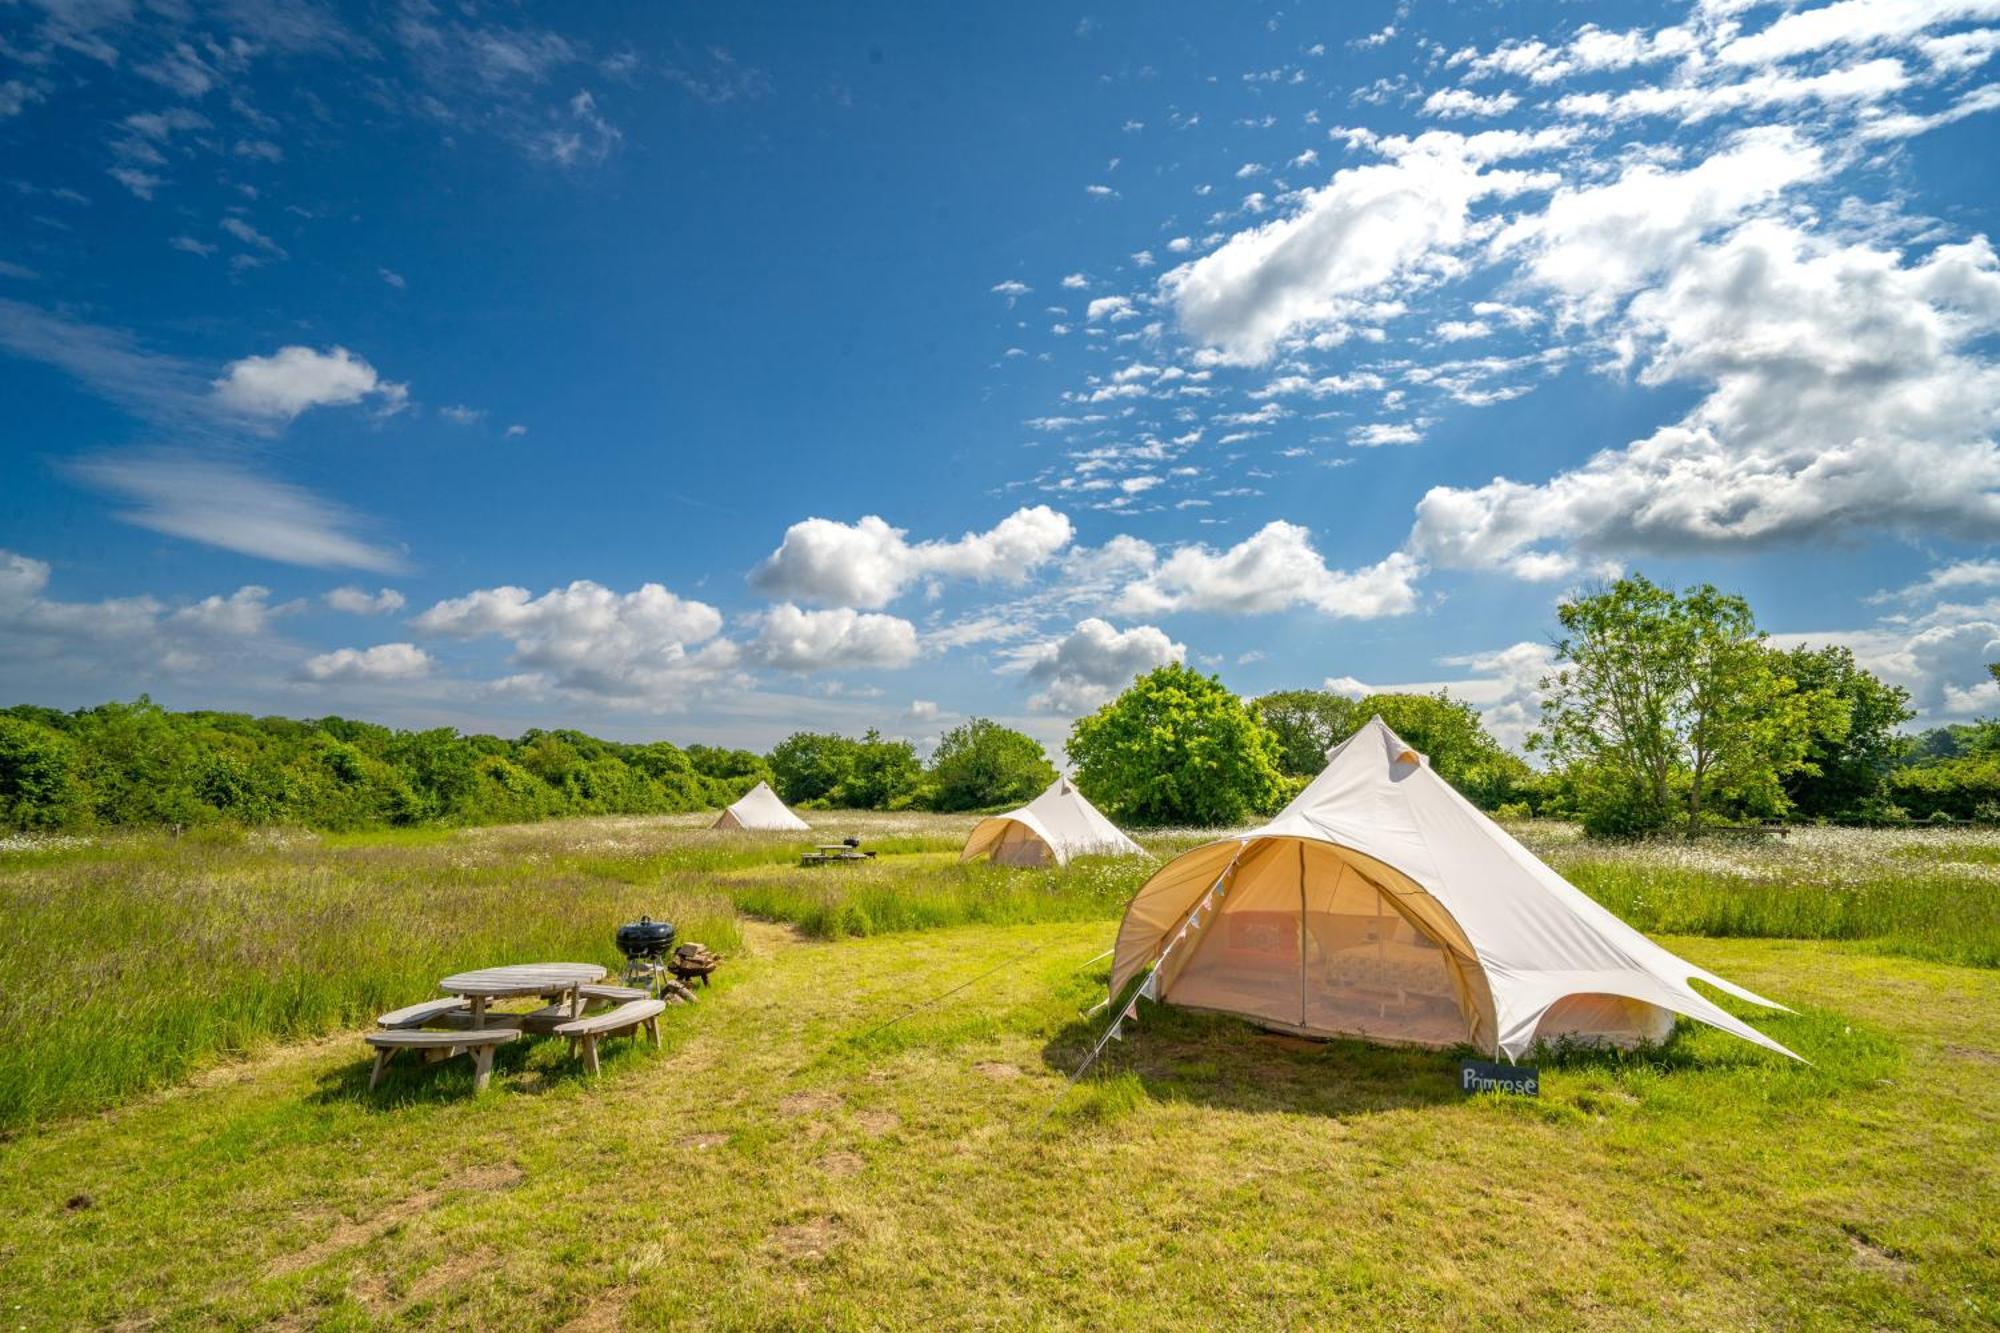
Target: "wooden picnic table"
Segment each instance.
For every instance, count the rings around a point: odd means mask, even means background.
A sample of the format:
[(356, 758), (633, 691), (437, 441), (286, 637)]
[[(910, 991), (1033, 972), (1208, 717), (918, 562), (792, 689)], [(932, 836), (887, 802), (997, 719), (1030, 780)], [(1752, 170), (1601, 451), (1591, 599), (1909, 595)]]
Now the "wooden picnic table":
[(582, 1000), (578, 988), (600, 981), (608, 971), (601, 965), (576, 963), (538, 963), (479, 969), (447, 977), (439, 983), (440, 991), (467, 999), (471, 1006), (470, 1028), (484, 1028), (487, 1002), (494, 999), (551, 996), (569, 1004), (572, 1018), (582, 1016)]

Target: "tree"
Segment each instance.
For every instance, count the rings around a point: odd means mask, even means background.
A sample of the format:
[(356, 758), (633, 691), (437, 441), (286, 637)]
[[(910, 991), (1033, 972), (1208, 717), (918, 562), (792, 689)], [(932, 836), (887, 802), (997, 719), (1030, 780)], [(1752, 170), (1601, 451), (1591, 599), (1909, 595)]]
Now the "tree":
[(850, 741), (853, 759), (847, 775), (828, 795), (829, 804), (852, 809), (881, 809), (904, 808), (917, 789), (923, 772), (910, 742), (885, 740), (872, 727), (859, 742)]
[(1728, 804), (1745, 813), (1774, 816), (1787, 808), (1782, 779), (1802, 765), (1815, 735), (1845, 729), (1843, 711), (1830, 696), (1799, 691), (1768, 650), (1746, 602), (1704, 583), (1677, 594), (1637, 575), (1559, 605), (1558, 671), (1542, 680), (1542, 726), (1529, 743), (1558, 763), (1578, 769), (1577, 790), (1587, 829), (1599, 833), (1635, 834), (1657, 830), (1678, 819), (1691, 834), (1714, 804)]
[(1372, 717), (1380, 715), (1391, 729), (1429, 759), (1433, 769), (1481, 808), (1491, 810), (1515, 797), (1532, 770), (1487, 733), (1476, 709), (1441, 690), (1435, 694), (1378, 693), (1354, 700), (1325, 691), (1295, 690), (1263, 696), (1252, 703), (1259, 716), (1280, 740), (1280, 771), (1292, 777), (1314, 777), (1325, 768), (1327, 751), (1352, 735)]
[(1025, 734), (983, 718), (975, 718), (945, 733), (932, 756), (925, 783), (929, 807), (941, 811), (959, 811), (1015, 804), (1029, 800), (1053, 782), (1057, 773), (1039, 743)]
[(47, 829), (66, 827), (78, 822), (83, 810), (82, 794), (76, 782), (77, 759), (75, 745), (60, 731), (14, 716), (0, 715), (0, 827)]
[(1372, 716), (1351, 699), (1322, 690), (1288, 690), (1261, 696), (1251, 703), (1259, 718), (1279, 742), (1278, 768), (1283, 774), (1293, 777), (1314, 777), (1325, 767), (1327, 751), (1352, 734)]
[(1805, 693), (1819, 692), (1836, 701), (1845, 711), (1844, 729), (1822, 728), (1810, 741), (1802, 764), (1783, 777), (1784, 792), (1794, 811), (1806, 818), (1842, 819), (1865, 817), (1882, 797), (1884, 779), (1904, 744), (1895, 729), (1914, 716), (1907, 690), (1886, 683), (1857, 664), (1849, 647), (1831, 645), (1816, 649), (1803, 646), (1776, 653), (1776, 669)]
[(1525, 761), (1506, 749), (1486, 731), (1478, 711), (1468, 702), (1451, 698), (1443, 689), (1434, 694), (1375, 694), (1359, 700), (1354, 707), (1359, 719), (1354, 729), (1373, 716), (1380, 715), (1391, 730), (1428, 759), (1433, 770), (1479, 807), (1489, 811), (1515, 798), (1532, 773)]
[(1116, 699), (1075, 723), (1065, 749), (1077, 767), (1077, 783), (1085, 795), (1114, 819), (1141, 824), (1230, 825), (1271, 809), (1285, 787), (1277, 766), (1279, 742), (1242, 701), (1214, 678), (1175, 662), (1141, 676)]
[(855, 741), (836, 734), (799, 732), (779, 743), (770, 753), (769, 762), (774, 787), (780, 797), (790, 805), (825, 798), (849, 778), (855, 762)]

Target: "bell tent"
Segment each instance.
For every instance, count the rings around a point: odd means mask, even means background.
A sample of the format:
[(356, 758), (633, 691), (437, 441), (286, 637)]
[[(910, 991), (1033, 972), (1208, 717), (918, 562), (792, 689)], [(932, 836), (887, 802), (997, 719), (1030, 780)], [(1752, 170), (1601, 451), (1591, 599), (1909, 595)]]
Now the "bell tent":
[(760, 831), (809, 831), (810, 826), (787, 808), (766, 782), (761, 781), (736, 802), (726, 808), (711, 827), (717, 829), (734, 829)]
[(1060, 778), (1028, 805), (984, 819), (976, 825), (961, 854), (961, 863), (989, 854), (994, 864), (1021, 867), (1067, 865), (1071, 857), (1087, 854), (1118, 855), (1145, 855), (1141, 849), (1098, 811), (1066, 778)]
[(1281, 1031), (1436, 1046), (1467, 1044), (1513, 1061), (1541, 1040), (1569, 1039), (1626, 1046), (1666, 1037), (1680, 1013), (1796, 1059), (1793, 1053), (1706, 999), (1689, 985), (1696, 979), (1755, 1005), (1784, 1008), (1666, 952), (1570, 884), (1460, 795), (1377, 717), (1330, 753), (1326, 769), (1270, 823), (1188, 851), (1154, 873), (1129, 904), (1117, 937), (1111, 995), (1150, 970), (1139, 994), (1183, 1007), (1230, 1013)]

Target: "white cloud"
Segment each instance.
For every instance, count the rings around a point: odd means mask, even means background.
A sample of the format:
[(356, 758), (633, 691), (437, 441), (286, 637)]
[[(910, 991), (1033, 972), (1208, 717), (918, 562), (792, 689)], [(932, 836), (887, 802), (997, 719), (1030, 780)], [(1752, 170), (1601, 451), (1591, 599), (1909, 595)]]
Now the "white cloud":
[(396, 572), (405, 566), (400, 554), (355, 535), (358, 520), (344, 509), (301, 488), (254, 474), (231, 464), (172, 452), (92, 455), (66, 468), (81, 481), (131, 504), (115, 516), (142, 527), (248, 555), (306, 566)]
[(1827, 168), (1820, 148), (1785, 126), (1743, 131), (1717, 152), (1684, 171), (1669, 171), (1647, 161), (1629, 166), (1610, 184), (1559, 188), (1544, 211), (1518, 220), (1493, 239), (1493, 256), (1524, 250), (1528, 277), (1560, 295), (1567, 317), (1588, 320), (1603, 318), (1622, 299), (1685, 256), (1701, 238), (1771, 204), (1789, 187), (1817, 179)]
[(724, 680), (738, 658), (735, 644), (717, 637), (724, 623), (720, 612), (705, 603), (681, 598), (652, 582), (624, 595), (585, 579), (536, 597), (520, 587), (497, 587), (438, 602), (409, 623), (422, 634), (468, 639), (495, 636), (512, 642), (514, 664), (526, 668), (533, 681), (585, 695), (674, 705), (680, 691)]
[(300, 665), (304, 676), (317, 682), (402, 681), (417, 679), (428, 674), (435, 663), (428, 653), (410, 643), (387, 643), (364, 649), (344, 648), (310, 657)]
[(908, 542), (904, 531), (871, 514), (853, 525), (816, 517), (791, 525), (779, 547), (751, 574), (752, 584), (766, 593), (823, 603), (874, 609), (885, 605), (922, 577), (934, 575), (965, 578), (980, 582), (1018, 582), (1068, 545), (1074, 533), (1069, 518), (1043, 505), (1019, 509), (986, 532), (970, 532), (954, 541)]
[(402, 290), (407, 288), (407, 280), (400, 274), (385, 267), (378, 269), (378, 274), (385, 283), (395, 289)]
[(994, 285), (990, 288), (991, 292), (1008, 296), (1010, 303), (1015, 299), (1032, 291), (1031, 287), (1017, 280), (1009, 279)]
[(262, 647), (274, 619), (294, 608), (271, 605), (269, 589), (248, 585), (227, 596), (215, 595), (177, 606), (146, 596), (108, 598), (92, 602), (65, 602), (47, 596), (52, 568), (45, 562), (0, 548), (0, 657), (17, 683), (35, 677), (72, 681), (83, 677), (121, 676), (121, 680), (152, 680), (164, 672), (178, 674), (213, 669), (220, 660), (240, 668), (244, 653)]
[(1991, 436), (2000, 412), (2000, 368), (1980, 354), (1977, 343), (2000, 327), (2000, 264), (1986, 241), (1938, 246), (1919, 262), (1863, 245), (1839, 247), (1777, 222), (1755, 220), (1718, 244), (1691, 248), (1663, 283), (1631, 300), (1624, 335), (1645, 384), (1705, 384), (1708, 395), (1681, 420), (1621, 449), (1607, 449), (1539, 486), (1500, 479), (1478, 488), (1436, 487), (1419, 504), (1411, 548), (1440, 565), (1472, 569), (1514, 564), (1523, 576), (1565, 577), (1577, 556), (1751, 548), (1804, 540), (1845, 540), (1883, 530), (1990, 540), (2000, 535), (2000, 453)]
[(274, 258), (286, 258), (287, 253), (282, 246), (241, 218), (230, 216), (221, 220), (219, 227), (241, 242)]
[(1418, 444), (1424, 437), (1423, 431), (1418, 424), (1407, 422), (1376, 422), (1350, 428), (1346, 436), (1349, 446), (1365, 448)]
[(1033, 711), (1072, 715), (1091, 710), (1120, 692), (1135, 676), (1169, 663), (1185, 660), (1186, 648), (1154, 625), (1139, 625), (1123, 631), (1095, 617), (1080, 621), (1068, 636), (1013, 653), (1013, 668), (1024, 670), (1026, 679), (1041, 688), (1029, 701)]
[(1265, 362), (1281, 340), (1309, 329), (1338, 327), (1360, 314), (1359, 307), (1396, 283), (1417, 283), (1449, 267), (1446, 258), (1466, 241), (1468, 212), (1474, 200), (1491, 194), (1515, 192), (1538, 181), (1520, 172), (1481, 170), (1492, 161), (1555, 146), (1565, 136), (1494, 131), (1468, 137), (1437, 130), (1414, 139), (1379, 142), (1393, 160), (1341, 170), (1325, 187), (1302, 192), (1292, 213), (1235, 235), (1209, 254), (1170, 271), (1161, 280), (1161, 296), (1174, 308), (1183, 332), (1233, 363)]
[(1597, 92), (1566, 95), (1555, 104), (1559, 114), (1597, 121), (1617, 121), (1649, 116), (1676, 117), (1691, 124), (1732, 112), (1790, 106), (1808, 102), (1871, 105), (1907, 88), (1912, 81), (1900, 61), (1886, 57), (1854, 66), (1834, 69), (1819, 74), (1803, 75), (1783, 70), (1768, 70), (1729, 83), (1684, 83), (1661, 86), (1639, 86), (1614, 94)]
[(794, 673), (859, 668), (900, 668), (914, 661), (920, 653), (915, 627), (901, 617), (840, 607), (823, 610), (806, 610), (785, 602), (757, 616), (758, 634), (750, 649), (752, 657), (763, 665)]
[(910, 719), (918, 721), (934, 721), (940, 716), (939, 706), (932, 700), (914, 699), (909, 706), (906, 714)]
[(229, 364), (213, 386), (218, 401), (228, 409), (250, 417), (289, 420), (314, 407), (352, 405), (374, 397), (384, 411), (398, 410), (406, 400), (407, 387), (383, 380), (369, 363), (338, 345), (324, 352), (293, 344), (268, 357), (249, 356)]
[(1837, 2), (1784, 14), (1759, 31), (1727, 41), (1716, 55), (1726, 64), (1763, 64), (1818, 52), (1833, 47), (1859, 47), (1906, 42), (1922, 31), (1944, 23), (2000, 16), (2000, 4), (1993, 0), (1841, 0)]
[(1238, 544), (1220, 552), (1198, 543), (1181, 547), (1124, 588), (1118, 600), (1119, 609), (1134, 614), (1186, 611), (1261, 615), (1304, 605), (1336, 618), (1372, 618), (1410, 613), (1417, 605), (1415, 581), (1423, 569), (1418, 559), (1397, 552), (1375, 565), (1352, 571), (1331, 570), (1313, 546), (1307, 528), (1276, 520)]
[(1116, 323), (1139, 317), (1139, 312), (1128, 297), (1121, 295), (1114, 295), (1094, 299), (1089, 302), (1086, 312), (1086, 319), (1092, 322), (1103, 320)]
[(1430, 695), (1442, 690), (1477, 709), (1487, 731), (1508, 748), (1520, 751), (1540, 719), (1539, 681), (1555, 667), (1554, 650), (1547, 644), (1524, 640), (1501, 650), (1441, 658), (1440, 665), (1467, 668), (1472, 674), (1449, 679), (1374, 685), (1349, 676), (1326, 679), (1321, 688), (1354, 700), (1381, 693)]
[(487, 416), (486, 409), (477, 409), (464, 405), (449, 405), (439, 409), (439, 416), (453, 425), (468, 426), (477, 424)]
[(1514, 110), (1519, 104), (1520, 99), (1511, 93), (1504, 92), (1483, 96), (1462, 88), (1451, 88), (1437, 91), (1428, 96), (1420, 108), (1420, 114), (1440, 118), (1490, 118), (1504, 115)]
[(402, 610), (406, 603), (404, 595), (393, 588), (384, 588), (373, 594), (355, 586), (346, 586), (329, 591), (325, 596), (326, 604), (334, 610), (351, 614), (365, 615), (386, 614)]
[(1064, 289), (1077, 290), (1087, 289), (1090, 284), (1088, 279), (1081, 271), (1064, 276), (1060, 283)]

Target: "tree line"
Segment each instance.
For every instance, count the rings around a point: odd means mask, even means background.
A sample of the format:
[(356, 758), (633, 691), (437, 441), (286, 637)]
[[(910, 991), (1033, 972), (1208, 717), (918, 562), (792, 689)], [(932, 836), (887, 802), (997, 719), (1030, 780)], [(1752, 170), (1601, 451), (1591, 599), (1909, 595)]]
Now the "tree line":
[(530, 730), (514, 740), (441, 728), (405, 731), (339, 717), (300, 720), (206, 711), (172, 712), (143, 698), (68, 712), (28, 705), (0, 709), (0, 828), (49, 832), (132, 826), (281, 825), (340, 831), (430, 824), (481, 825), (576, 815), (674, 813), (726, 806), (760, 781), (770, 781), (793, 803), (873, 808), (973, 809), (1027, 800), (1054, 778), (1054, 769), (1032, 738), (978, 718), (952, 730), (924, 765), (907, 742), (799, 734), (765, 754), (721, 747), (609, 741), (571, 730)]
[(1558, 606), (1553, 668), (1539, 683), (1542, 720), (1526, 742), (1535, 767), (1494, 740), (1470, 704), (1447, 695), (1379, 694), (1359, 699), (1313, 690), (1284, 691), (1245, 702), (1213, 678), (1176, 663), (1139, 678), (1122, 696), (1076, 723), (1067, 745), (1082, 791), (1115, 818), (1134, 824), (1230, 825), (1277, 809), (1323, 768), (1326, 751), (1378, 714), (1477, 806), (1502, 816), (1574, 818), (1595, 836), (1631, 837), (1729, 824), (1791, 820), (1868, 824), (2000, 819), (2000, 721), (1953, 725), (1906, 737), (1899, 729), (1914, 717), (1907, 692), (1864, 669), (1843, 645), (1775, 647), (1757, 627), (1747, 601), (1704, 584), (1677, 592), (1635, 575), (1567, 598)]
[[(1477, 806), (1505, 817), (1577, 818), (1595, 836), (1636, 836), (1744, 821), (1797, 820), (1879, 824), (1926, 820), (2000, 820), (2000, 721), (1953, 725), (1907, 737), (1899, 729), (1913, 717), (1907, 693), (1866, 671), (1843, 646), (1774, 648), (1742, 599), (1704, 584), (1678, 592), (1635, 575), (1562, 601), (1552, 670), (1540, 683), (1542, 722), (1527, 742), (1534, 764), (1497, 742), (1471, 704), (1448, 695), (1379, 694), (1357, 699), (1318, 690), (1288, 690), (1245, 701), (1213, 677), (1178, 663), (1155, 669), (1072, 727), (1065, 749), (1083, 793), (1119, 823), (1225, 827), (1275, 812), (1322, 769), (1327, 751), (1378, 714)], [(306, 720), (163, 709), (144, 699), (67, 712), (27, 705), (0, 709), (0, 827), (47, 831), (126, 826), (289, 825), (326, 829), (515, 822), (569, 815), (669, 813), (721, 807), (765, 780), (790, 804), (809, 807), (991, 811), (1028, 801), (1057, 773), (1034, 738), (983, 718), (947, 731), (926, 761), (908, 741), (800, 731), (765, 753), (719, 747), (607, 741), (570, 730), (532, 730), (515, 739), (438, 729), (406, 731), (335, 717)]]

